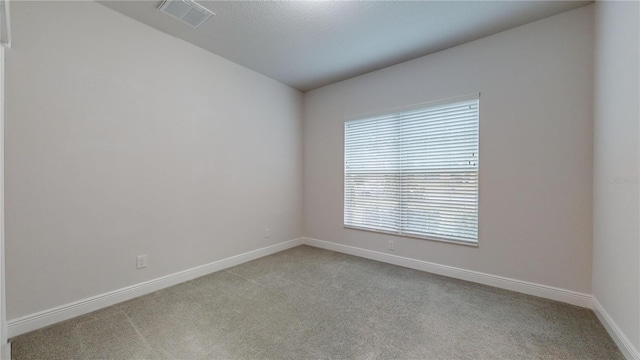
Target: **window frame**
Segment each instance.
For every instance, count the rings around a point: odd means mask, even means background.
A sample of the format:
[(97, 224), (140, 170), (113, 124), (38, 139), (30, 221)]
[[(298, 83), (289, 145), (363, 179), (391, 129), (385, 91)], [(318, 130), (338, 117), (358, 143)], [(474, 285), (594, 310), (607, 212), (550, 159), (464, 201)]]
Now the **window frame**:
[[(342, 147), (343, 164), (342, 185), (342, 218), (343, 228), (347, 229), (364, 231), (379, 234), (391, 235), (406, 238), (411, 238), (432, 241), (474, 247), (479, 247), (480, 239), (480, 177), (480, 164), (481, 160), (480, 156), (481, 137), (480, 132), (480, 120), (481, 116), (480, 111), (480, 92), (459, 96), (419, 103), (412, 105), (399, 107), (351, 116), (344, 119), (342, 128), (343, 134), (342, 138), (343, 142)], [(346, 186), (346, 124), (349, 122), (384, 116), (388, 116), (427, 108), (467, 100), (478, 100), (477, 138), (478, 148), (477, 181), (477, 195), (476, 220), (477, 235), (475, 241), (451, 238), (429, 234), (427, 235), (409, 234), (345, 224)]]

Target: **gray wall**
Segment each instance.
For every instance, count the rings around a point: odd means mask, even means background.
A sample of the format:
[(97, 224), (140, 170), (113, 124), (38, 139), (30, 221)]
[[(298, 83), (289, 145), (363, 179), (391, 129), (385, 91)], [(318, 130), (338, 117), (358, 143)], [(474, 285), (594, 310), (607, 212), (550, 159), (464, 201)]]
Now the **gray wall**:
[[(587, 6), (434, 54), (331, 85), (305, 94), (304, 128), (304, 184), (305, 234), (313, 238), (386, 253), (388, 240), (396, 240), (395, 255), (591, 294), (592, 136), (593, 6)], [(343, 126), (345, 119), (367, 113), (468, 94), (481, 91), (480, 112), (479, 248), (400, 237), (343, 228)]]
[[(302, 94), (284, 85), (133, 20), (94, 2), (12, 2), (13, 47), (6, 55), (6, 239), (7, 308), (9, 320), (270, 245), (302, 236)], [(139, 271), (134, 267), (137, 254), (148, 254), (149, 267)], [(263, 237), (264, 228), (270, 227), (273, 235), (267, 241)]]
[(593, 276), (593, 295), (636, 349), (640, 349), (640, 161), (640, 2), (596, 2), (594, 128), (594, 144), (593, 233), (594, 237)]
[[(396, 240), (396, 255), (587, 293), (592, 293), (637, 349), (640, 345), (639, 193), (638, 188), (638, 97), (638, 4), (596, 3), (596, 30), (593, 6), (581, 8), (451, 49), (319, 89), (304, 95), (304, 135), (303, 130), (303, 95), (275, 81), (90, 2), (50, 3), (12, 2), (14, 47), (6, 53), (6, 195), (7, 307), (10, 320), (304, 235), (386, 253), (387, 240)], [(342, 228), (343, 122), (348, 117), (481, 91), (480, 244), (477, 248), (350, 230)], [(135, 271), (135, 255), (149, 254), (149, 268)], [(594, 30), (596, 47), (595, 84), (593, 75)], [(263, 239), (264, 227), (272, 228), (272, 238)]]

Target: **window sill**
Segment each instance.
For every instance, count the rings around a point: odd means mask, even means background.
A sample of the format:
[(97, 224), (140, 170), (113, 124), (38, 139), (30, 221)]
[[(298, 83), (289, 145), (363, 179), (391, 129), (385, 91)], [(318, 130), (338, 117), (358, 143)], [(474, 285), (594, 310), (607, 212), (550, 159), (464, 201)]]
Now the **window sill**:
[(394, 232), (388, 231), (377, 230), (369, 228), (360, 227), (348, 225), (343, 225), (343, 228), (348, 229), (364, 231), (382, 234), (398, 236), (399, 237), (412, 238), (431, 241), (449, 243), (457, 245), (467, 246), (472, 247), (479, 247), (478, 242), (473, 242), (462, 240), (449, 239), (445, 238), (441, 238), (430, 236), (423, 236), (407, 234), (402, 234)]

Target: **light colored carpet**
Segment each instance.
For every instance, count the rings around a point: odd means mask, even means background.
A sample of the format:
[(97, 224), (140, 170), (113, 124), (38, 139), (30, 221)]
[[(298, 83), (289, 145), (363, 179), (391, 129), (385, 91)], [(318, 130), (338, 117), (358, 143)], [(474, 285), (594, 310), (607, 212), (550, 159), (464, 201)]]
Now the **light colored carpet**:
[(582, 359), (625, 359), (591, 310), (521, 294), (305, 246), (295, 248), (216, 273), (15, 338), (12, 342), (13, 360), (32, 359)]

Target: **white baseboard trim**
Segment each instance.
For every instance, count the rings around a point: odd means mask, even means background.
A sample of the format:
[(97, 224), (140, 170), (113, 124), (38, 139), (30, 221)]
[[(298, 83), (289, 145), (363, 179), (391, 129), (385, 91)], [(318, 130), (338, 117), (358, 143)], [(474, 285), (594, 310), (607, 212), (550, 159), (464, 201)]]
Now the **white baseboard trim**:
[(10, 360), (11, 358), (11, 343), (5, 343), (0, 346), (0, 360)]
[(275, 253), (304, 244), (304, 238), (299, 238), (230, 257), (186, 270), (102, 294), (57, 307), (8, 321), (8, 338), (10, 338), (97, 310), (140, 296), (212, 273)]
[(341, 244), (310, 238), (304, 238), (304, 243), (307, 245), (357, 256), (413, 269), (473, 282), (522, 293), (567, 303), (587, 308), (592, 308), (592, 297), (591, 295), (549, 286), (488, 274), (454, 267), (389, 254)]
[(234, 256), (127, 287), (22, 317), (8, 322), (8, 337), (11, 338), (35, 330), (140, 296), (202, 276), (301, 245), (307, 245), (423, 271), (541, 297), (588, 308), (596, 307), (596, 313), (618, 345), (630, 355), (625, 354), (629, 359), (640, 360), (638, 352), (597, 302), (590, 295), (544, 285), (428, 262), (311, 238), (303, 237)]
[(627, 360), (640, 360), (640, 353), (638, 349), (636, 349), (629, 339), (622, 331), (611, 317), (598, 301), (597, 298), (593, 297), (593, 309), (596, 315), (614, 341), (620, 349)]

